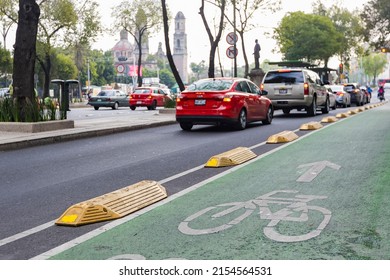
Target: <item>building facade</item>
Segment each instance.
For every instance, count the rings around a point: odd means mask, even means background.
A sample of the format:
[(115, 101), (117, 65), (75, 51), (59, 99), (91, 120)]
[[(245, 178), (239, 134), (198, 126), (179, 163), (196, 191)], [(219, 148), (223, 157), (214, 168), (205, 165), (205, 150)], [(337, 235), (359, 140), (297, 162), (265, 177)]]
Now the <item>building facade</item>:
[[(123, 29), (120, 33), (120, 39), (111, 50), (114, 60), (114, 64), (118, 77), (132, 77), (137, 76), (139, 51), (136, 43), (131, 43), (129, 40), (128, 32)], [(188, 83), (187, 40), (187, 36), (185, 32), (185, 18), (183, 12), (178, 12), (175, 18), (175, 25), (173, 57), (175, 64), (184, 84)], [(157, 70), (157, 62), (147, 61), (149, 54), (149, 39), (147, 38), (142, 44), (142, 64), (141, 69), (145, 68)], [(166, 59), (166, 55), (163, 51), (162, 47), (162, 43), (159, 43), (158, 50), (154, 55), (160, 59)]]

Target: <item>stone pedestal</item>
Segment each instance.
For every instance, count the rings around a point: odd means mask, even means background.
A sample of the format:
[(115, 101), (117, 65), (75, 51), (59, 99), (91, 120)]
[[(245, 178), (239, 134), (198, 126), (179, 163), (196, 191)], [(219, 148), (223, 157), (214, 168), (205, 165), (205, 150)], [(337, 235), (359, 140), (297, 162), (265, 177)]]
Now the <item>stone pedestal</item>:
[(257, 69), (255, 68), (251, 70), (249, 74), (250, 80), (256, 84), (256, 85), (260, 87), (260, 85), (262, 82), (264, 75), (265, 77), (265, 72), (260, 68)]

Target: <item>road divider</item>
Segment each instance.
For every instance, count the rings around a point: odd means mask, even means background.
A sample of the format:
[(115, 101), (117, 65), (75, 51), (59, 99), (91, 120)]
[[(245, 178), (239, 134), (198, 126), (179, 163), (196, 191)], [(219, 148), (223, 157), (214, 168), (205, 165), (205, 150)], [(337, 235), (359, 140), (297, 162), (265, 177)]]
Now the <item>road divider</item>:
[(269, 137), (266, 143), (269, 144), (273, 144), (290, 142), (294, 140), (298, 139), (298, 135), (291, 131), (284, 131), (277, 134), (273, 135)]
[(303, 124), (300, 126), (300, 130), (315, 130), (319, 129), (323, 127), (323, 125), (318, 122), (312, 121), (314, 122), (308, 122), (310, 123)]
[(76, 204), (68, 208), (55, 223), (56, 225), (76, 226), (115, 219), (123, 217), (161, 200), (167, 197), (167, 193), (164, 187), (154, 181), (145, 180), (110, 193)]
[(338, 113), (337, 115), (336, 113), (336, 118), (346, 118), (350, 115), (347, 113)]
[(210, 158), (205, 165), (205, 167), (222, 167), (238, 165), (257, 157), (258, 156), (249, 149), (250, 148), (243, 147), (239, 147), (229, 151), (216, 155)]
[(321, 123), (330, 123), (337, 122), (338, 120), (338, 118), (334, 116), (328, 116), (330, 117), (326, 117), (321, 120)]

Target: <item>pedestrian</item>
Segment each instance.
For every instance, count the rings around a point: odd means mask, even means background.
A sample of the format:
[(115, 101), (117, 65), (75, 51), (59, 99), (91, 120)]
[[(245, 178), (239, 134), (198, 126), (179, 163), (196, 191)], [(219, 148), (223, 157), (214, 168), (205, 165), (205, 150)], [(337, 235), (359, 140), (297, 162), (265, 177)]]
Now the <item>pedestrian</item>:
[(252, 54), (254, 54), (255, 64), (255, 69), (259, 69), (260, 68), (259, 64), (260, 52), (261, 49), (260, 44), (259, 45), (257, 38), (255, 41), (254, 53)]

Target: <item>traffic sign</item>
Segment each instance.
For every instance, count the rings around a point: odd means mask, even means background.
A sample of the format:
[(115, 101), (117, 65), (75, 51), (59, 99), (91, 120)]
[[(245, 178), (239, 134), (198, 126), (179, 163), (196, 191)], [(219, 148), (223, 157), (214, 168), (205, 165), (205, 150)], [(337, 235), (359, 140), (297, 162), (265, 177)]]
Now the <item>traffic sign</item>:
[(234, 46), (231, 46), (227, 48), (226, 53), (227, 57), (232, 59), (236, 57), (238, 53), (237, 47), (236, 49)]
[(119, 73), (123, 73), (125, 69), (123, 65), (121, 64), (117, 65), (116, 69), (117, 67), (117, 72)]
[(226, 39), (227, 43), (231, 45), (233, 45), (238, 41), (238, 37), (236, 33), (232, 32), (231, 32), (227, 35)]

